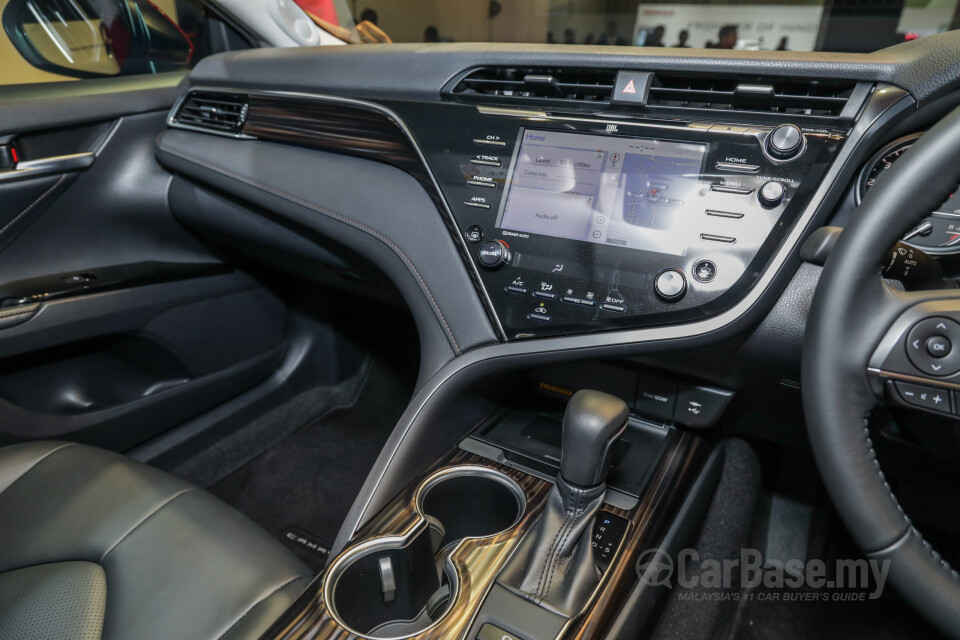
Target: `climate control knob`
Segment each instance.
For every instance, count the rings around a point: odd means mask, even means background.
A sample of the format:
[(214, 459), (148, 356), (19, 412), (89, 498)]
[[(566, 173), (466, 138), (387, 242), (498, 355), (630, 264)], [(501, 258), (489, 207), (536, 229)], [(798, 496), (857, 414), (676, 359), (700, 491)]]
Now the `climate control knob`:
[(479, 261), (483, 267), (490, 269), (495, 269), (500, 267), (509, 261), (509, 249), (501, 240), (484, 242), (480, 247), (478, 251), (478, 255)]
[(777, 127), (769, 134), (766, 140), (766, 151), (772, 158), (782, 161), (790, 161), (799, 157), (803, 151), (804, 145), (804, 138), (802, 132), (797, 126), (790, 124), (785, 124)]
[(778, 206), (784, 199), (786, 192), (785, 187), (780, 182), (772, 181), (768, 181), (758, 190), (758, 198), (761, 204), (765, 207), (770, 208)]

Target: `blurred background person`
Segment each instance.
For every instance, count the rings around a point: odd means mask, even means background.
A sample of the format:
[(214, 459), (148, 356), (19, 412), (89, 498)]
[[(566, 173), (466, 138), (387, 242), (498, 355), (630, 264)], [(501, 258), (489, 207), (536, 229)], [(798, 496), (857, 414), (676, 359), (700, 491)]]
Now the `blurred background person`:
[(563, 44), (577, 44), (576, 39), (575, 30), (571, 28), (564, 29), (564, 37)]
[(616, 20), (609, 20), (606, 26), (606, 31), (601, 34), (596, 43), (600, 45), (612, 45), (623, 46), (627, 45), (627, 41), (624, 37), (619, 35), (618, 30), (618, 24)]
[(680, 31), (677, 44), (673, 45), (677, 48), (690, 48), (690, 44), (687, 44), (689, 37), (689, 31), (685, 29)]
[(719, 30), (718, 37), (718, 42), (716, 48), (723, 49), (734, 49), (739, 38), (737, 25), (725, 25)]
[(788, 51), (788, 37), (784, 35), (780, 40), (776, 50), (781, 51)]
[(665, 33), (665, 27), (662, 25), (658, 25), (652, 32), (645, 42), (643, 46), (654, 47), (663, 47), (665, 46), (663, 41)]
[(428, 43), (436, 43), (440, 42), (438, 27), (431, 25), (427, 26), (424, 32), (423, 42)]

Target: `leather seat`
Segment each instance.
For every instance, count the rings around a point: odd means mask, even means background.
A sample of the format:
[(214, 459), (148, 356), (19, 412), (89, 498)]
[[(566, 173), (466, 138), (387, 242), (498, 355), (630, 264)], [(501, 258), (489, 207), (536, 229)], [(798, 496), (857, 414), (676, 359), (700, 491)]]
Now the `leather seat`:
[(168, 474), (108, 451), (70, 443), (36, 442), (0, 448), (0, 638), (47, 639), (255, 639), (298, 597), (312, 578), (310, 570), (268, 534), (216, 498)]

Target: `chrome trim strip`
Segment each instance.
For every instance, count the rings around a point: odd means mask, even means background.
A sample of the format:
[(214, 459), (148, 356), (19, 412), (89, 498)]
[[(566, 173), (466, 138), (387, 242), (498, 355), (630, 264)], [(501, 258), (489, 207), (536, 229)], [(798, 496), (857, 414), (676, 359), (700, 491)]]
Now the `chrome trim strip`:
[(867, 373), (882, 380), (896, 380), (914, 383), (932, 387), (938, 387), (960, 391), (960, 383), (952, 382), (945, 380), (898, 373), (872, 367), (868, 367)]
[(93, 152), (82, 153), (51, 157), (28, 161), (19, 162), (14, 169), (0, 172), (0, 182), (10, 182), (48, 175), (78, 171), (86, 169), (94, 163), (97, 155)]

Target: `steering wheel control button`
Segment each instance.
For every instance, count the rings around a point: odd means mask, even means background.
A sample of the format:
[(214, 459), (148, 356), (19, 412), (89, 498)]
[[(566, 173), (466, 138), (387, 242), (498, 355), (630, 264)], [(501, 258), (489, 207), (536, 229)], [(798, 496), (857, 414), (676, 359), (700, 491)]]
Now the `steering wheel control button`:
[(802, 154), (804, 145), (804, 139), (801, 131), (797, 126), (789, 124), (779, 125), (767, 138), (766, 143), (766, 150), (771, 157), (781, 161), (790, 161), (796, 159)]
[(949, 355), (952, 349), (952, 345), (949, 339), (944, 336), (936, 335), (927, 339), (925, 346), (927, 352), (931, 357), (938, 358), (943, 358)]
[(717, 268), (715, 263), (709, 260), (701, 260), (695, 264), (693, 274), (695, 279), (700, 282), (706, 283), (711, 281), (717, 276)]
[(480, 247), (478, 253), (479, 260), (481, 265), (489, 269), (495, 269), (505, 264), (508, 259), (508, 248), (500, 241), (486, 241)]
[(758, 198), (760, 202), (764, 207), (771, 208), (775, 207), (783, 202), (786, 192), (785, 188), (782, 183), (774, 181), (768, 181), (762, 186), (758, 192)]
[(960, 349), (954, 349), (952, 344), (960, 344), (960, 323), (945, 317), (931, 317), (918, 322), (907, 332), (906, 351), (911, 364), (925, 375), (940, 377), (951, 376), (960, 371)]
[(472, 225), (465, 231), (464, 236), (467, 241), (473, 244), (480, 242), (483, 238), (483, 228), (479, 225)]
[(894, 385), (897, 393), (904, 404), (947, 414), (951, 413), (950, 391), (901, 381), (894, 381)]

